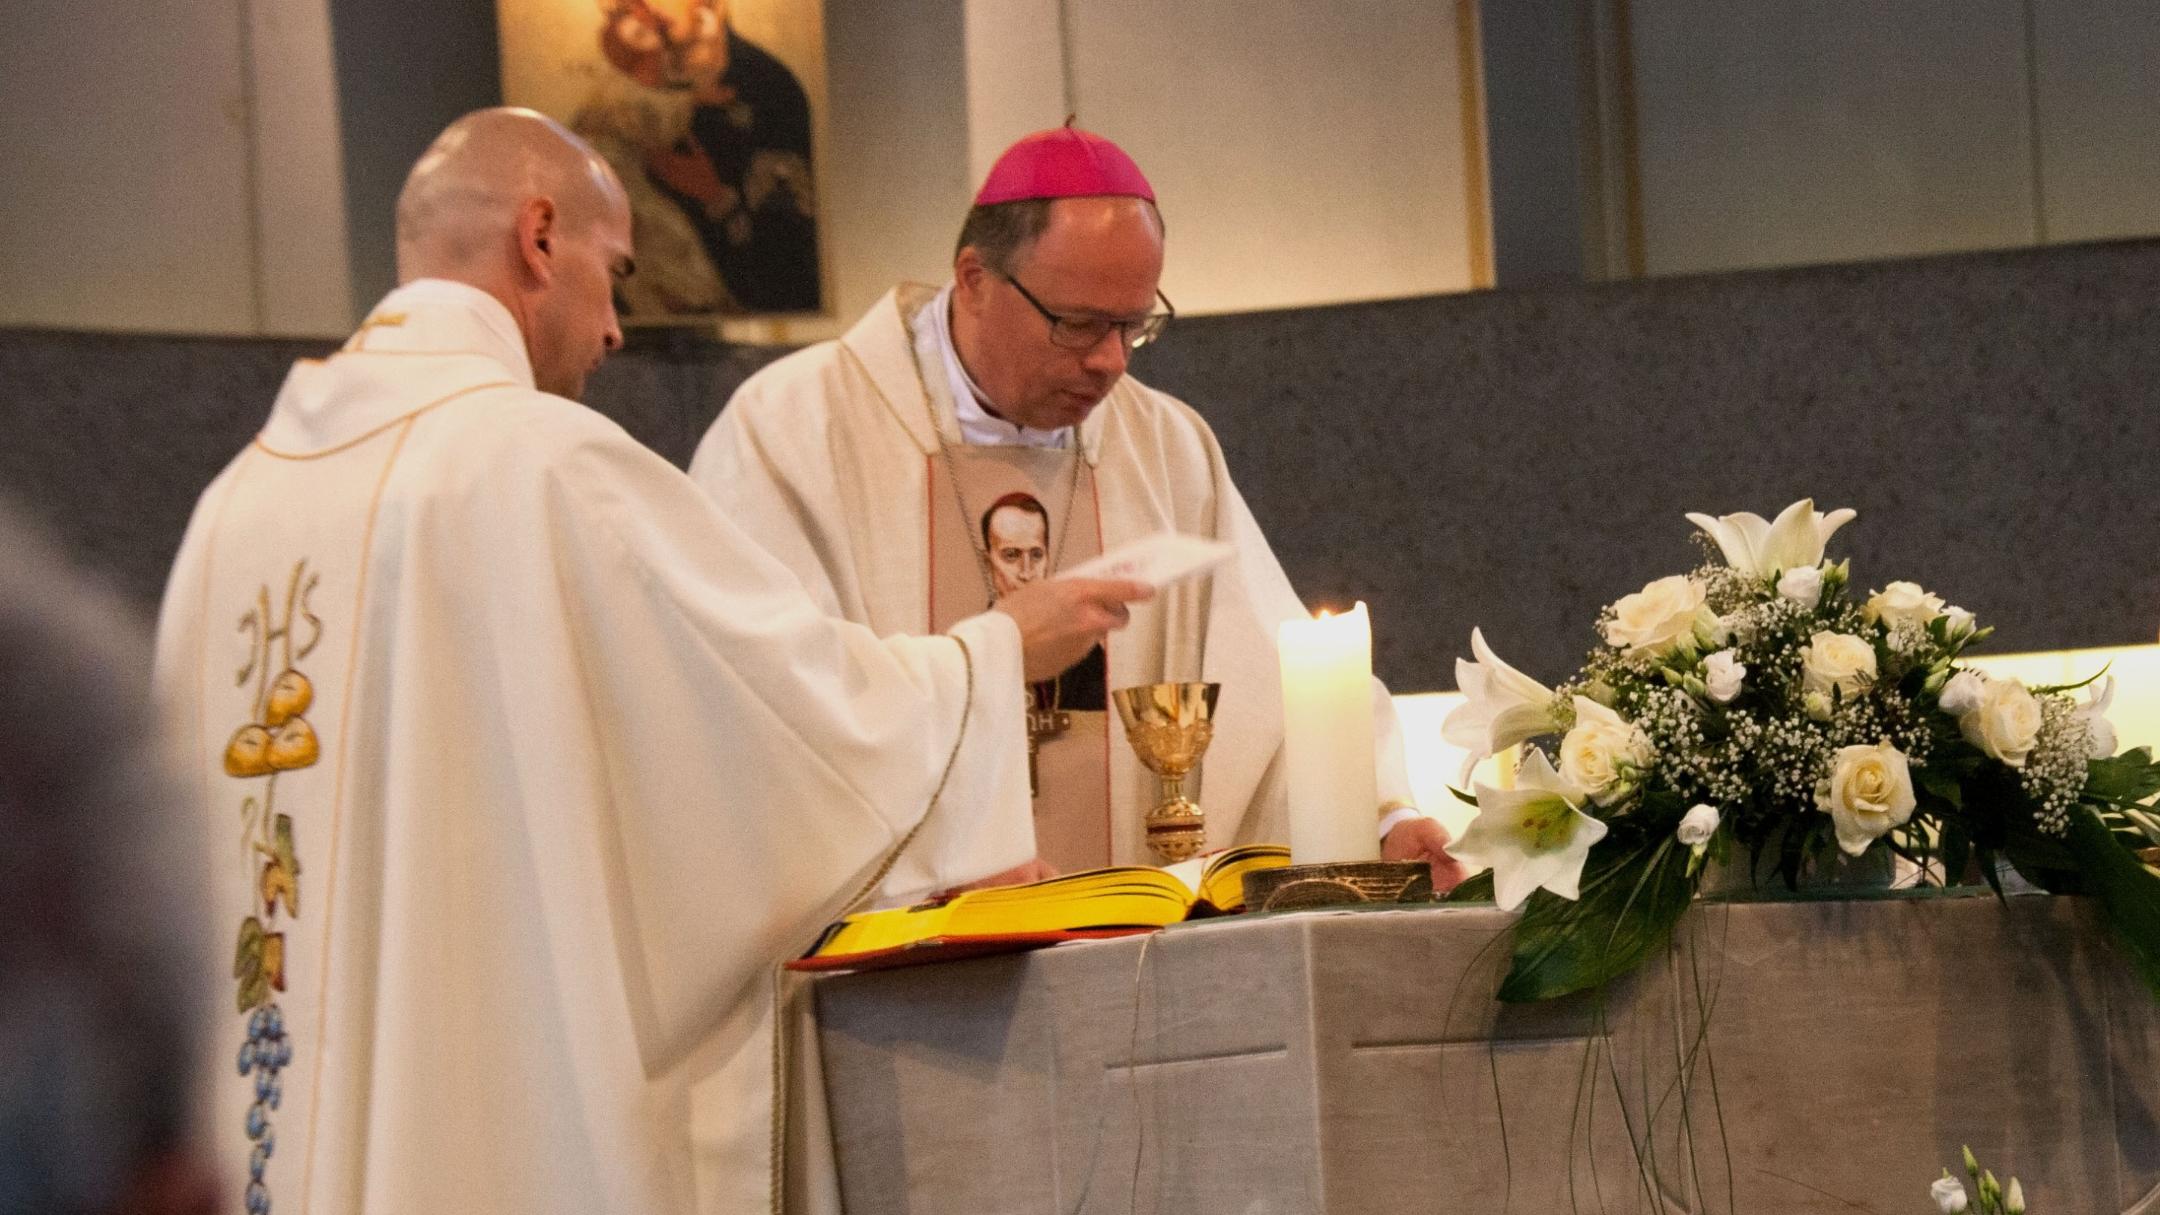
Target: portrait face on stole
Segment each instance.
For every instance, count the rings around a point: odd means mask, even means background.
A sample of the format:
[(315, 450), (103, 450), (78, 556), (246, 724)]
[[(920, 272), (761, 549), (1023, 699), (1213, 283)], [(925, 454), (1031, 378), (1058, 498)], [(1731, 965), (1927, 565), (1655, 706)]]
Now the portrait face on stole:
[(639, 271), (620, 286), (618, 302), (625, 325), (671, 324), (747, 315), (823, 313), (826, 303), (819, 241), (815, 152), (824, 145), (824, 38), (821, 0), (497, 0), (505, 101), (554, 116), (586, 139), (615, 169), (630, 199)]
[[(932, 459), (931, 576), (931, 627), (938, 631), (994, 605), (997, 599), (1101, 553), (1101, 537), (1092, 476), (1077, 452), (1042, 448), (969, 446), (949, 450), (950, 461)], [(1108, 808), (1106, 654), (1100, 645), (1070, 669), (1027, 689), (1038, 846), (1041, 857), (1063, 873), (1111, 863), (1111, 821)]]

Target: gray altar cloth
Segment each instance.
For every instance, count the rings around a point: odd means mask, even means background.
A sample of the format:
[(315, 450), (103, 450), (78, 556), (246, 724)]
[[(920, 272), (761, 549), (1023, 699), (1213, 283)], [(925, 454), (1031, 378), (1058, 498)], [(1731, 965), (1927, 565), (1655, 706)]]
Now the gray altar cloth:
[(1926, 1188), (1968, 1143), (1999, 1176), (2020, 1175), (2032, 1210), (2058, 1214), (2160, 1210), (2160, 1013), (2086, 899), (1940, 895), (1839, 901), (1698, 904), (1664, 957), (1603, 993), (1520, 1007), (1493, 1001), (1511, 916), (1479, 906), (1240, 917), (1029, 954), (822, 979), (814, 995), (843, 1196), (849, 1215), (1073, 1215), (1114, 1212), (1243, 1215), (1501, 1211), (1894, 1212), (1932, 1210)]

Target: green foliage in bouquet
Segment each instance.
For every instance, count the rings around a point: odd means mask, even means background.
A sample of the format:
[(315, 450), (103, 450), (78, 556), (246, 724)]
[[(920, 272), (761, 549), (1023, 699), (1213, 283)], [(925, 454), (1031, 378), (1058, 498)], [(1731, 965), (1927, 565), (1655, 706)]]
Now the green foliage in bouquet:
[(2013, 1175), (2006, 1190), (1990, 1170), (1982, 1169), (1969, 1145), (1962, 1148), (1962, 1162), (1974, 1189), (1970, 1192), (1945, 1168), (1941, 1177), (1930, 1185), (1930, 1195), (1941, 1215), (1962, 1215), (1969, 1211), (1976, 1215), (2028, 1215), (2021, 1181)]
[(1805, 500), (1777, 517), (1691, 515), (1717, 554), (1691, 573), (1662, 578), (1606, 608), (1597, 624), (1604, 641), (1570, 680), (1550, 690), (1501, 661), (1474, 631), (1472, 660), (1457, 663), (1465, 703), (1447, 718), (1445, 735), (1478, 759), (1528, 743), (1516, 788), (1475, 787), (1480, 814), (1452, 851), (1492, 870), (1456, 893), (1522, 909), (1502, 999), (1539, 1000), (1596, 986), (1633, 969), (1659, 950), (1698, 890), (1707, 858), (1743, 867), (1750, 880), (1796, 887), (1809, 875), (1884, 852), (1953, 882), (1974, 869), (1999, 892), (1998, 861), (2047, 891), (2098, 895), (2144, 977), (2160, 992), (2160, 821), (2144, 807), (2160, 790), (2160, 765), (2143, 749), (2120, 755), (2106, 715), (2113, 680), (2035, 689), (1960, 666), (1959, 658), (1992, 631), (1908, 581), (1856, 596), (1847, 564), (1823, 561), (1828, 539), (1854, 512), (1819, 513)]

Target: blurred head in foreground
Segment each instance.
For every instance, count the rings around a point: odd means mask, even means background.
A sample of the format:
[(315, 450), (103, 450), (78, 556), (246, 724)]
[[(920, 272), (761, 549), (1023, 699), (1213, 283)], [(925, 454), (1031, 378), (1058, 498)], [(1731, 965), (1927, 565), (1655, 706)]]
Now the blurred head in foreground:
[(115, 599), (80, 576), (12, 510), (0, 502), (0, 926), (0, 1215), (207, 1212), (215, 1209), (215, 1189), (187, 1138), (197, 995), (209, 964), (193, 882), (199, 877), (198, 820), (165, 777), (164, 757), (150, 704), (150, 652), (140, 624)]

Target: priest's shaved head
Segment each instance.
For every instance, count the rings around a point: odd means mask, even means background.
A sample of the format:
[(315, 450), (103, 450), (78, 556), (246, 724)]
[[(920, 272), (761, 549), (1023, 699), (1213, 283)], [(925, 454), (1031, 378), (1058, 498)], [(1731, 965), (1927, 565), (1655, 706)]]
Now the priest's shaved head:
[(398, 274), (401, 284), (424, 278), (447, 279), (480, 288), (504, 304), (520, 328), (538, 389), (574, 399), (582, 394), (586, 378), (623, 341), (614, 306), (614, 283), (633, 272), (630, 209), (624, 189), (604, 160), (580, 138), (555, 121), (531, 110), (504, 107), (476, 111), (455, 121), (435, 140), (409, 173), (397, 205)]
[(1031, 135), (1014, 144), (992, 168), (963, 226), (955, 256), (951, 332), (961, 362), (1004, 421), (1035, 430), (1053, 430), (1078, 424), (1101, 403), (1126, 370), (1129, 351), (1155, 336), (1169, 315), (1158, 289), (1164, 258), (1164, 227), (1149, 183), (1129, 156), (1108, 139), (1068, 125)]
[[(771, 1161), (780, 1086), (809, 1079), (771, 1066), (789, 1033), (774, 972), (916, 851), (931, 851), (907, 901), (1022, 863), (1033, 849), (1023, 685), (1071, 667), (1126, 619), (1144, 584), (1070, 577), (1034, 583), (933, 635), (878, 631), (828, 617), (800, 579), (675, 467), (608, 418), (565, 399), (619, 340), (610, 279), (629, 272), (631, 216), (620, 185), (583, 142), (536, 113), (489, 109), (453, 123), (415, 165), (400, 202), (400, 285), (381, 299), (336, 356), (296, 364), (259, 432), (199, 499), (167, 583), (159, 635), (159, 683), (188, 726), (181, 741), (215, 846), (204, 869), (228, 963), (191, 972), (219, 984), (215, 1041), (195, 1056), (216, 1170), (247, 1214), (465, 1211), (549, 1215), (780, 1210)], [(111, 746), (72, 699), (50, 694), (29, 703), (93, 757)], [(139, 890), (93, 869), (107, 897), (132, 901)]]

